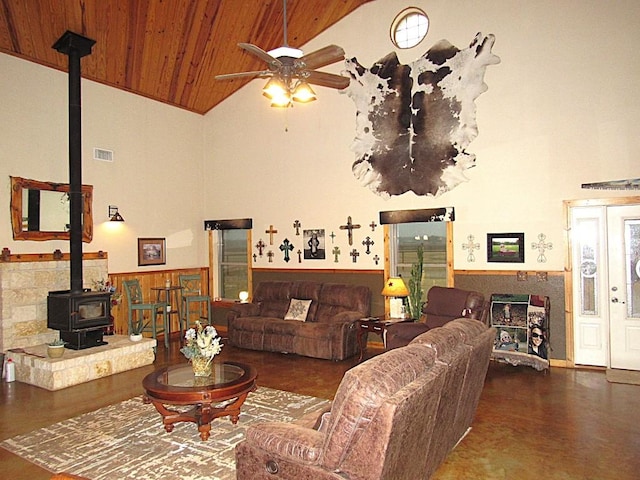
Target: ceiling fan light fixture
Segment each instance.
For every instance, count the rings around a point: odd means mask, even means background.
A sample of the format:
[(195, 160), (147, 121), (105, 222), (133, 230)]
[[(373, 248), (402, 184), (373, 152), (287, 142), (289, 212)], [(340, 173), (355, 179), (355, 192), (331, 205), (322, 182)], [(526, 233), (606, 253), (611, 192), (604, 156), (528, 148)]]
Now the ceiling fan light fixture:
[(294, 58), (295, 59), (303, 57), (303, 51), (299, 49), (294, 48), (287, 46), (283, 46), (266, 52), (270, 55), (275, 58), (286, 57)]
[(308, 103), (316, 100), (317, 98), (316, 94), (308, 83), (304, 81), (299, 81), (296, 86), (293, 92), (292, 96), (292, 100), (302, 103)]
[(263, 95), (270, 99), (273, 99), (284, 95), (288, 95), (289, 90), (286, 84), (280, 78), (273, 76), (275, 77), (270, 78), (263, 88)]
[(285, 92), (281, 95), (275, 96), (271, 99), (271, 107), (278, 108), (286, 108), (292, 106), (291, 97), (289, 92)]

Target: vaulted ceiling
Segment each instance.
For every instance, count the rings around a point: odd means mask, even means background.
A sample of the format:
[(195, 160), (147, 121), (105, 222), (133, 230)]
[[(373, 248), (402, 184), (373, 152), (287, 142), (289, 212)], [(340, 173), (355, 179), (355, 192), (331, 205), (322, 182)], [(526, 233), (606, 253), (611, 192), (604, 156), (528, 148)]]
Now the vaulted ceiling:
[[(267, 51), (284, 45), (283, 0), (0, 0), (0, 51), (40, 64), (66, 71), (68, 58), (51, 47), (65, 31), (69, 30), (96, 40), (92, 53), (82, 59), (82, 77), (198, 113), (204, 114), (248, 82), (251, 78), (220, 81), (213, 78), (218, 74), (260, 70), (264, 69), (264, 63), (236, 45), (240, 42), (252, 43)], [(289, 46), (298, 48), (369, 0), (287, 0), (287, 37)]]

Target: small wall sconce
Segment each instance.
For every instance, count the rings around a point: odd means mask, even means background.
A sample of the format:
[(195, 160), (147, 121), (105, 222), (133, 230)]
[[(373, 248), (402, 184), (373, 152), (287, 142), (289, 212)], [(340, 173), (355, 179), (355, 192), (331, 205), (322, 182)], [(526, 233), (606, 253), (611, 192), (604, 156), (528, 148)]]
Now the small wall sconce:
[(124, 219), (119, 212), (117, 206), (109, 205), (108, 210), (109, 221), (122, 222), (124, 222)]

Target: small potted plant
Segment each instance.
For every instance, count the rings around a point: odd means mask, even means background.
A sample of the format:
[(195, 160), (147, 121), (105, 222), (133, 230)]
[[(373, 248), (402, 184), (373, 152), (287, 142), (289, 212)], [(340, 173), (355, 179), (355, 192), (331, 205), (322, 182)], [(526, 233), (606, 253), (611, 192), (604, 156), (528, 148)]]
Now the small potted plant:
[(47, 353), (48, 357), (53, 358), (59, 358), (63, 356), (66, 342), (61, 339), (57, 339), (47, 344)]
[(130, 334), (130, 340), (135, 342), (139, 341), (143, 339), (142, 333), (147, 324), (144, 323), (142, 318), (132, 322)]

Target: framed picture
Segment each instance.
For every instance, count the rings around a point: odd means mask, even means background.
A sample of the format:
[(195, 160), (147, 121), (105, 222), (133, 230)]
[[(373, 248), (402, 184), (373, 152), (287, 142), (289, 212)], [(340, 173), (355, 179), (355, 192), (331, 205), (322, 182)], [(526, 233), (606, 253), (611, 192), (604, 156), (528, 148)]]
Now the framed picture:
[(311, 229), (309, 230), (303, 230), (304, 252), (304, 259), (325, 259), (325, 229)]
[(487, 233), (487, 262), (493, 262), (518, 263), (524, 263), (524, 233)]
[(166, 242), (165, 238), (138, 238), (138, 266), (153, 265), (162, 265), (166, 263)]

